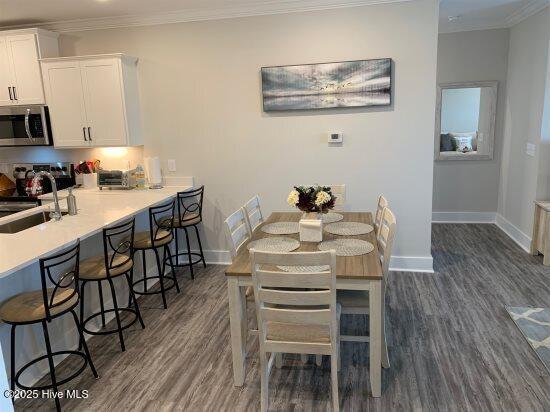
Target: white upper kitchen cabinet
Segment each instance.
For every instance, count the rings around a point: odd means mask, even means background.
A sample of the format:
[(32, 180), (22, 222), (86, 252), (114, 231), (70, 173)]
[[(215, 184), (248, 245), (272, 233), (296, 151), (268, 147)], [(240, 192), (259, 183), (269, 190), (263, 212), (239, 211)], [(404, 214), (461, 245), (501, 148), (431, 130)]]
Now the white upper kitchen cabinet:
[(143, 144), (137, 80), (137, 59), (120, 54), (86, 56), (46, 59), (41, 61), (47, 103), (49, 107), (54, 145), (56, 147), (88, 147), (135, 146)]
[(0, 31), (0, 106), (27, 105), (45, 104), (45, 99), (43, 87), (41, 70), (39, 60), (43, 58), (58, 56), (58, 34), (40, 29), (23, 29), (21, 30), (14, 30)]

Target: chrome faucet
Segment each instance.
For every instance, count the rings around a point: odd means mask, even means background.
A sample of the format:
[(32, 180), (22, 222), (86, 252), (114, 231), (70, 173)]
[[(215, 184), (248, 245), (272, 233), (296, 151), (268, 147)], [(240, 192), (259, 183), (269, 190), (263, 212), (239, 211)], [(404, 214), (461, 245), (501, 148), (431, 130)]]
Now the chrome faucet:
[(34, 189), (39, 179), (43, 176), (47, 176), (51, 181), (52, 193), (54, 201), (55, 211), (50, 213), (52, 218), (57, 221), (61, 220), (62, 216), (60, 208), (58, 195), (57, 192), (56, 182), (54, 178), (50, 172), (42, 171), (38, 171), (35, 175), (32, 182), (33, 192), (34, 194)]

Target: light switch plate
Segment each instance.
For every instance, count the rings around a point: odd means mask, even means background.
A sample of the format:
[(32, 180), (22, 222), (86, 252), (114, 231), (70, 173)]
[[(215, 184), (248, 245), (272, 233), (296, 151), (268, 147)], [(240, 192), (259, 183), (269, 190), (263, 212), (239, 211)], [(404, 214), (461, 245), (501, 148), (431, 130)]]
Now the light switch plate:
[(531, 143), (527, 143), (526, 146), (526, 154), (533, 157), (535, 156), (535, 152), (536, 148), (535, 144)]
[(343, 133), (341, 132), (329, 132), (328, 135), (328, 143), (343, 143)]
[(176, 163), (175, 159), (168, 159), (167, 164), (168, 162), (168, 171), (171, 172), (175, 172), (176, 170)]

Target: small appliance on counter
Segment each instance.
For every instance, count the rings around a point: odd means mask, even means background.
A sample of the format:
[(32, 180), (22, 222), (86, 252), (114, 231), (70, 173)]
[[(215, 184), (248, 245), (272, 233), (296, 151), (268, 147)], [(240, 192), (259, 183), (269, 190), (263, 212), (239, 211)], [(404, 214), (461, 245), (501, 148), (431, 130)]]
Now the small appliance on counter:
[(136, 188), (135, 170), (99, 170), (97, 180), (99, 189), (102, 190), (103, 188), (114, 189), (119, 189), (126, 190)]
[(40, 171), (47, 171), (51, 173), (55, 180), (58, 190), (66, 189), (75, 185), (74, 173), (71, 163), (65, 163), (59, 162), (55, 163), (17, 164), (12, 165), (13, 175), (15, 180), (14, 187), (10, 192), (4, 191), (0, 193), (0, 217), (2, 217), (41, 205), (38, 196), (52, 192), (51, 184), (49, 179), (40, 179), (41, 184), (36, 192), (32, 194), (32, 180), (35, 174)]

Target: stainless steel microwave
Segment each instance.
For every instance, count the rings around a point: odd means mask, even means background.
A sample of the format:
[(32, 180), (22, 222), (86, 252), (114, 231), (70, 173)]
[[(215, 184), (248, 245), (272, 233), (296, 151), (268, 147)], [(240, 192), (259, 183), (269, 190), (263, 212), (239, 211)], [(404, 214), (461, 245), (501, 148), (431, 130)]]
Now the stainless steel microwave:
[(47, 146), (52, 144), (49, 114), (47, 106), (29, 106), (25, 107), (0, 107), (0, 146)]

